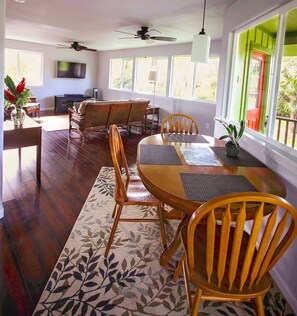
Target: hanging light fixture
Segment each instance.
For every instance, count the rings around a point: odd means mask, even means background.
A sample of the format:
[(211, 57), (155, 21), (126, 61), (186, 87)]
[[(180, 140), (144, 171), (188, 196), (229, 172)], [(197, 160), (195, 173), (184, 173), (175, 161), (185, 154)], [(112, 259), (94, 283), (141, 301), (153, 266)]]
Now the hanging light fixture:
[(195, 34), (193, 38), (192, 48), (191, 61), (194, 62), (203, 63), (207, 63), (208, 61), (210, 47), (210, 43), (211, 39), (209, 35), (206, 34), (204, 29), (205, 17), (206, 4), (206, 0), (204, 0), (203, 19), (202, 28), (200, 33), (199, 34)]

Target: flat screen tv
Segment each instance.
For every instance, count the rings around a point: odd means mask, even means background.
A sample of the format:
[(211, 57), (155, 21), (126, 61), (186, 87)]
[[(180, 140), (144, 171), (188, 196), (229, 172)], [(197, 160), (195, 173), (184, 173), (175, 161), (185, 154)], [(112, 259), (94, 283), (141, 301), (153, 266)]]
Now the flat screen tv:
[(86, 64), (84, 63), (80, 63), (64, 61), (58, 61), (57, 64), (57, 77), (60, 78), (77, 78), (82, 79), (86, 77)]

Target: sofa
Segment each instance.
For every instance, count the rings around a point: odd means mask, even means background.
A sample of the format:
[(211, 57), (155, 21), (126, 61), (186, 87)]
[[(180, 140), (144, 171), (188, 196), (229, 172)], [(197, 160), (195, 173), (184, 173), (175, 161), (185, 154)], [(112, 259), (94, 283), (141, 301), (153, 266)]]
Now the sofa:
[(68, 109), (69, 115), (69, 135), (72, 129), (76, 129), (80, 131), (83, 141), (85, 138), (85, 132), (90, 131), (97, 131), (107, 133), (110, 125), (114, 124), (127, 130), (128, 134), (130, 134), (132, 125), (141, 128), (141, 132), (143, 132), (144, 124), (144, 116), (147, 108), (150, 101), (146, 99), (123, 100), (105, 101), (97, 101), (92, 99), (76, 103), (73, 104), (73, 107)]

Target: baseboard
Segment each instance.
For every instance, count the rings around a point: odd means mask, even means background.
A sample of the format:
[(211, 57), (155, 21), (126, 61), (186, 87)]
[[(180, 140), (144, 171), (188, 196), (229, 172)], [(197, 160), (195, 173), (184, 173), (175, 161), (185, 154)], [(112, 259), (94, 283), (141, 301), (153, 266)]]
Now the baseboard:
[(297, 315), (297, 306), (296, 293), (292, 292), (292, 288), (291, 290), (284, 281), (277, 269), (275, 268), (271, 270), (270, 273), (274, 281), (277, 285), (280, 290), (290, 306), (296, 315)]

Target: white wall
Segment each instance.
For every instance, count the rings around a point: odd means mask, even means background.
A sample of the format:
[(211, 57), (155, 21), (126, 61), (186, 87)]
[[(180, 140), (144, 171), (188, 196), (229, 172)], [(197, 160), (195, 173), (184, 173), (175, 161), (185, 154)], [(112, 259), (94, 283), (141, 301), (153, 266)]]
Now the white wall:
[[(230, 64), (232, 56), (232, 32), (236, 29), (270, 11), (285, 3), (289, 2), (293, 3), (293, 1), (274, 0), (248, 0), (237, 0), (233, 5), (228, 8), (225, 14), (223, 35), (222, 42), (222, 51), (220, 61), (218, 98), (216, 115), (226, 115), (226, 110), (228, 98), (228, 84), (230, 81)], [(281, 176), (286, 186), (287, 194), (286, 199), (292, 203), (297, 209), (297, 156), (296, 152), (288, 148), (284, 150), (274, 142), (264, 137), (252, 132), (246, 131), (244, 136), (241, 142), (241, 146), (257, 157), (277, 173)], [(293, 244), (274, 268), (272, 272), (273, 277), (291, 306), (297, 315), (297, 275), (296, 273), (297, 243), (296, 239)], [(222, 135), (221, 126), (216, 124), (215, 133), (216, 136)], [(296, 0), (294, 5), (297, 6)]]
[[(37, 101), (41, 104), (41, 110), (49, 110), (54, 109), (54, 95), (75, 94), (79, 94), (92, 95), (92, 89), (96, 87), (97, 79), (98, 57), (96, 52), (83, 51), (77, 52), (72, 49), (63, 49), (48, 45), (44, 45), (20, 41), (10, 40), (5, 40), (5, 48), (13, 48), (23, 50), (42, 52), (44, 55), (43, 86), (28, 86), (33, 95), (37, 97)], [(86, 79), (79, 79), (57, 78), (56, 75), (56, 64), (58, 60), (63, 60), (73, 62), (87, 63), (86, 72)]]
[[(1, 1), (0, 4), (0, 78), (4, 78), (4, 46), (5, 26), (5, 19), (6, 5), (6, 1)], [(3, 129), (3, 128), (4, 110), (0, 111), (0, 220), (4, 215), (4, 210), (2, 202), (3, 177), (3, 134), (4, 136)], [(4, 108), (4, 82), (5, 81), (1, 80), (0, 85), (0, 104), (1, 108)], [(2, 286), (1, 280), (0, 282), (0, 286)]]
[[(114, 99), (149, 98), (153, 103), (153, 95), (127, 92), (110, 89), (108, 88), (109, 68), (109, 62), (110, 58), (121, 57), (141, 57), (146, 56), (150, 57), (165, 56), (169, 56), (169, 62), (171, 62), (171, 57), (175, 55), (191, 55), (191, 44), (178, 44), (176, 45), (148, 46), (148, 47), (137, 49), (132, 49), (109, 51), (99, 53), (98, 87), (100, 88), (101, 96), (104, 99)], [(198, 124), (200, 133), (208, 135), (213, 135), (214, 125), (214, 118), (216, 109), (216, 105), (211, 103), (191, 101), (183, 100), (172, 98), (156, 96), (155, 103), (155, 107), (160, 107), (160, 114), (161, 120), (171, 113), (185, 113), (194, 117)], [(218, 57), (221, 49), (221, 41), (212, 41), (210, 54)]]

